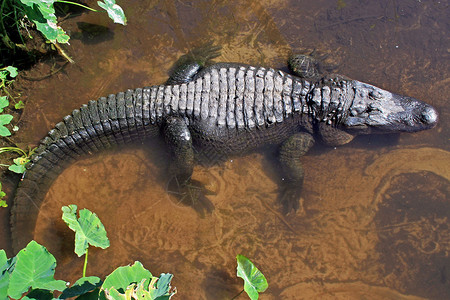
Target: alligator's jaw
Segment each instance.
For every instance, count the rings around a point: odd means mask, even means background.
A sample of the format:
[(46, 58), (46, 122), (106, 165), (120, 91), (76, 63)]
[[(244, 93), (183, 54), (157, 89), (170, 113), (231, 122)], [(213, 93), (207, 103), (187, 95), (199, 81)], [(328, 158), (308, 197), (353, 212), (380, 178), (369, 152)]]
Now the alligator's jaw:
[(357, 81), (352, 82), (355, 93), (355, 97), (353, 102), (349, 109), (349, 115), (342, 123), (347, 131), (357, 134), (399, 132), (415, 132), (433, 128), (438, 122), (438, 114), (435, 108), (419, 100), (412, 98), (395, 94), (371, 85)]

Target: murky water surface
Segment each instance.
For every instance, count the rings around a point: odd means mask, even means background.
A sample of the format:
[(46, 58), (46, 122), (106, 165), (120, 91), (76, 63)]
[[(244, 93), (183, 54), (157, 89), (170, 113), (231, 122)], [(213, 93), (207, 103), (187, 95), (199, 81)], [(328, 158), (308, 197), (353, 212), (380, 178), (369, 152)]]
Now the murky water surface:
[[(57, 277), (73, 281), (81, 275), (83, 260), (73, 255), (73, 233), (60, 221), (61, 206), (71, 204), (88, 208), (98, 214), (107, 229), (111, 244), (110, 249), (90, 251), (88, 274), (106, 275), (116, 267), (139, 260), (154, 274), (169, 272), (175, 274), (173, 283), (178, 289), (177, 299), (229, 299), (240, 291), (243, 282), (235, 276), (235, 256), (242, 253), (251, 259), (267, 277), (270, 286), (260, 299), (383, 299), (450, 298), (449, 181), (450, 177), (449, 116), (449, 9), (447, 1), (370, 0), (310, 1), (267, 0), (259, 1), (119, 1), (129, 18), (129, 26), (112, 25), (106, 16), (89, 13), (64, 21), (63, 25), (74, 37), (68, 50), (77, 64), (66, 66), (63, 71), (43, 81), (29, 83), (24, 93), (27, 101), (21, 128), (24, 143), (35, 143), (65, 115), (89, 100), (128, 89), (162, 83), (172, 63), (186, 51), (209, 40), (224, 47), (218, 61), (233, 61), (283, 68), (290, 51), (310, 52), (315, 49), (322, 54), (328, 54), (326, 61), (337, 65), (337, 72), (391, 91), (421, 99), (437, 107), (441, 120), (436, 129), (413, 134), (362, 137), (345, 146), (335, 149), (316, 146), (303, 160), (306, 171), (302, 209), (295, 214), (282, 215), (277, 200), (277, 185), (270, 159), (258, 153), (236, 158), (212, 167), (196, 167), (194, 177), (216, 193), (209, 197), (215, 208), (211, 214), (202, 217), (191, 208), (180, 205), (166, 193), (163, 175), (168, 160), (162, 144), (154, 143), (96, 155), (71, 165), (55, 182), (46, 197), (38, 221), (35, 238), (52, 252), (58, 259)], [(40, 76), (52, 66), (52, 62), (43, 62), (26, 76)], [(85, 28), (88, 23), (104, 26), (90, 32)]]

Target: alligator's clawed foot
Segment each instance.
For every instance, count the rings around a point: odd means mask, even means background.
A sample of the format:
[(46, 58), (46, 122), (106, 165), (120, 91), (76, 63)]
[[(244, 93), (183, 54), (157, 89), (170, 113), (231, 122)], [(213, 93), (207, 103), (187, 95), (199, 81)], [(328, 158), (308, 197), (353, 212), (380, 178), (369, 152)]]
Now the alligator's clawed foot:
[(280, 187), (280, 189), (279, 200), (282, 206), (282, 211), (285, 215), (291, 212), (292, 211), (296, 212), (303, 209), (301, 206), (300, 198), (302, 189), (300, 186), (300, 188), (296, 186), (292, 186), (292, 184), (285, 184)]
[(174, 64), (169, 72), (169, 78), (165, 84), (179, 84), (186, 83), (192, 81), (201, 69), (208, 65), (212, 63), (212, 59), (220, 56), (221, 47), (212, 44), (214, 43), (210, 42), (198, 47), (193, 49), (186, 54), (180, 57)]
[(204, 66), (209, 63), (215, 58), (220, 56), (222, 47), (215, 45), (211, 42), (209, 42), (201, 46), (195, 48), (191, 50), (187, 53), (181, 56), (177, 61), (172, 67), (172, 71), (180, 68), (180, 66), (193, 63), (194, 62), (202, 66)]
[(221, 55), (221, 51), (222, 47), (217, 45), (214, 45), (213, 42), (208, 42), (208, 43), (193, 49), (187, 54), (185, 55), (189, 55), (192, 58), (200, 62), (201, 63), (205, 64), (209, 62), (213, 59)]
[(338, 66), (333, 64), (325, 63), (324, 62), (328, 55), (317, 56), (315, 49), (313, 52), (308, 55), (304, 54), (292, 54), (288, 61), (288, 66), (292, 73), (293, 73), (297, 76), (310, 80), (314, 81), (319, 79), (336, 70)]
[(188, 180), (181, 184), (175, 176), (169, 181), (168, 186), (168, 193), (175, 195), (181, 204), (190, 206), (202, 216), (202, 217), (214, 210), (214, 206), (212, 202), (205, 196), (215, 194), (215, 193), (205, 188), (201, 182), (194, 180)]

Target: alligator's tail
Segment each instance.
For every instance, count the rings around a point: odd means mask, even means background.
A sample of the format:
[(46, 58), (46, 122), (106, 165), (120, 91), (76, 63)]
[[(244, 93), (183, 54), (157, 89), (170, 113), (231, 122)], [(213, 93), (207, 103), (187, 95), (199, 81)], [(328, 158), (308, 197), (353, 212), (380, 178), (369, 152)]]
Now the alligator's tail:
[(36, 222), (40, 207), (49, 188), (52, 183), (65, 167), (75, 160), (86, 155), (117, 145), (128, 143), (149, 136), (157, 135), (159, 127), (152, 125), (150, 113), (150, 88), (132, 90), (101, 98), (97, 101), (91, 101), (67, 116), (51, 130), (36, 149), (17, 190), (12, 208), (11, 221), (12, 243), (13, 251), (16, 253), (25, 246), (33, 237)]

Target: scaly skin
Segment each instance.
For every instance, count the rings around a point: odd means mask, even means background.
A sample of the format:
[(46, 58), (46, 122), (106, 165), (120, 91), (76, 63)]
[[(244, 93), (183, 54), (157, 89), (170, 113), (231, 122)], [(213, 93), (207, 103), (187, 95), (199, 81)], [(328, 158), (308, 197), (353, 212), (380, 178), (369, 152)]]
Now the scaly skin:
[(211, 211), (214, 207), (205, 195), (206, 191), (200, 184), (190, 180), (195, 162), (195, 155), (199, 153), (212, 162), (228, 157), (257, 149), (268, 144), (280, 145), (280, 156), (281, 174), (284, 179), (279, 198), (286, 213), (298, 208), (303, 176), (303, 170), (299, 159), (314, 143), (314, 136), (329, 145), (339, 145), (349, 142), (355, 135), (382, 132), (413, 132), (431, 128), (437, 123), (438, 117), (434, 108), (418, 100), (397, 95), (367, 84), (337, 75), (313, 81), (268, 68), (229, 63), (221, 63), (204, 67), (217, 50), (212, 48), (202, 59), (187, 59), (177, 66), (167, 84), (128, 91), (90, 102), (66, 117), (42, 141), (31, 161), (18, 188), (12, 211), (11, 221), (13, 248), (16, 253), (32, 239), (39, 208), (51, 183), (68, 164), (82, 156), (136, 140), (163, 135), (173, 156), (173, 161), (169, 169), (171, 175), (170, 186), (179, 197), (191, 201), (194, 208), (201, 212)]

